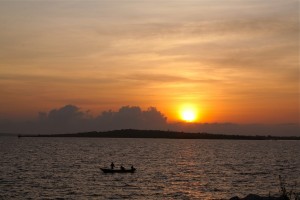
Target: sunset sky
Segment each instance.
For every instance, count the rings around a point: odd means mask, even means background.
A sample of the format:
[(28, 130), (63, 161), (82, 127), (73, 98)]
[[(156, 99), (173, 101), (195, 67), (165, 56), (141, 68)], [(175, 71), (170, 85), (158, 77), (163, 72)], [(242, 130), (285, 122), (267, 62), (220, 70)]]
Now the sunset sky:
[(0, 0), (0, 119), (35, 119), (40, 111), (46, 112), (70, 104), (78, 106), (83, 111), (89, 110), (93, 117), (106, 110), (117, 110), (123, 106), (138, 106), (144, 109), (153, 106), (167, 117), (168, 122), (181, 121), (179, 114), (184, 107), (189, 107), (197, 113), (196, 121), (201, 123), (228, 122), (247, 124), (252, 123), (272, 124), (283, 123), (299, 123), (299, 2), (295, 0), (274, 0), (270, 1), (254, 0), (113, 0)]

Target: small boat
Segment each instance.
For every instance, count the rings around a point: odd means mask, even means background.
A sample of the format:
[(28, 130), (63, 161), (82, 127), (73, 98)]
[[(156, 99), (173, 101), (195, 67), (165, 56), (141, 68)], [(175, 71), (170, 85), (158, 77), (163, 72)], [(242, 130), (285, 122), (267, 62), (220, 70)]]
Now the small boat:
[(137, 170), (135, 168), (131, 169), (113, 169), (103, 168), (99, 168), (105, 173), (133, 173)]

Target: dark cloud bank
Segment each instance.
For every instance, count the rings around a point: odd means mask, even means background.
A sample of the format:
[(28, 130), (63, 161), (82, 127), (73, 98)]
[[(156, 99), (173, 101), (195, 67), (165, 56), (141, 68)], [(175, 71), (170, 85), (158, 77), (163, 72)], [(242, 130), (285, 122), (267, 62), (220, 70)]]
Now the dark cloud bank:
[(299, 136), (300, 128), (299, 124), (281, 124), (273, 125), (251, 124), (244, 125), (229, 123), (168, 123), (166, 117), (154, 107), (150, 107), (146, 110), (142, 110), (140, 107), (134, 106), (126, 106), (122, 107), (117, 111), (104, 111), (99, 116), (93, 117), (90, 115), (88, 111), (82, 111), (77, 106), (71, 105), (67, 105), (58, 109), (54, 109), (48, 112), (40, 112), (36, 120), (23, 122), (18, 122), (7, 120), (0, 120), (0, 132), (5, 133), (39, 134), (41, 134), (73, 133), (91, 131), (102, 131), (124, 129), (164, 130), (191, 132), (203, 132), (223, 134), (254, 135), (294, 136)]

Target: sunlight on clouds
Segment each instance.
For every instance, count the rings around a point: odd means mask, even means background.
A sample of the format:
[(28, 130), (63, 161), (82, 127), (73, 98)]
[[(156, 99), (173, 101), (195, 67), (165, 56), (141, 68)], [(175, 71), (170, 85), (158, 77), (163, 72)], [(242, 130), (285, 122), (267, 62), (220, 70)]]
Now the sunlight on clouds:
[[(293, 110), (297, 110), (299, 98), (298, 44), (299, 26), (297, 1), (276, 0), (271, 3), (266, 1), (230, 0), (225, 3), (221, 1), (159, 1), (58, 1), (54, 4), (49, 1), (0, 2), (0, 40), (1, 44), (0, 53), (0, 85), (2, 96), (0, 102), (8, 106), (0, 112), (7, 114), (24, 115), (38, 112), (40, 106), (49, 108), (75, 102), (92, 110), (104, 110), (110, 107), (116, 108), (121, 105), (155, 106), (166, 112), (171, 120), (179, 119), (175, 109), (187, 101), (201, 106), (200, 120), (215, 121), (215, 120), (228, 121), (232, 120), (242, 122), (263, 120), (264, 122), (297, 121)], [(277, 120), (273, 117), (279, 110), (281, 114)], [(262, 112), (264, 116), (254, 116)], [(279, 105), (284, 105), (281, 109), (277, 109)]]

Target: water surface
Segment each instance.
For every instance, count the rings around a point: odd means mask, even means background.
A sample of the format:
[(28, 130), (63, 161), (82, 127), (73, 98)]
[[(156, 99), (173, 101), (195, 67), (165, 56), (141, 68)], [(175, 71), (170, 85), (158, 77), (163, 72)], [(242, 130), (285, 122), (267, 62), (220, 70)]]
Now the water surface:
[[(30, 138), (0, 137), (0, 155), (1, 159), (0, 172), (0, 199), (128, 199), (228, 199), (234, 195), (244, 196), (250, 193), (265, 195), (279, 193), (279, 175), (283, 176), (289, 184), (299, 183), (296, 190), (300, 191), (300, 141), (247, 141), (225, 140), (190, 140), (168, 139), (118, 139), (96, 138)], [(137, 172), (133, 174), (105, 174), (100, 171), (100, 167), (108, 167), (112, 161), (118, 166), (122, 164), (127, 168), (132, 164), (137, 168)]]

